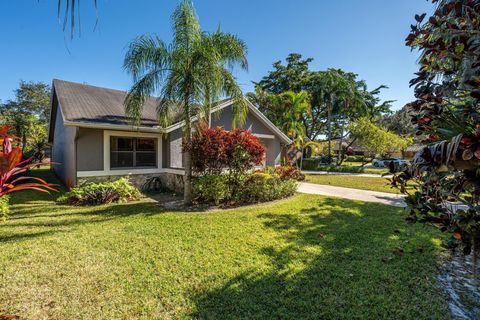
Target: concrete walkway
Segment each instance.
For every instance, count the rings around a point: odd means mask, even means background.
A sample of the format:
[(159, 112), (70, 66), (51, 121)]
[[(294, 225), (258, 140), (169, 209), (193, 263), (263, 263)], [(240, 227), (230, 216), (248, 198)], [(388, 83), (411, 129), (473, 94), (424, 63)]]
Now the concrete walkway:
[(333, 186), (327, 185), (323, 185), (301, 182), (298, 187), (298, 192), (303, 193), (337, 197), (353, 200), (358, 200), (368, 202), (372, 202), (401, 207), (406, 207), (404, 200), (404, 196), (397, 194), (380, 192)]
[(303, 175), (304, 174), (315, 175), (340, 175), (349, 176), (368, 177), (388, 178), (392, 177), (392, 175), (388, 175), (382, 176), (381, 174), (363, 173), (354, 173), (338, 172), (318, 171), (310, 171), (302, 170)]

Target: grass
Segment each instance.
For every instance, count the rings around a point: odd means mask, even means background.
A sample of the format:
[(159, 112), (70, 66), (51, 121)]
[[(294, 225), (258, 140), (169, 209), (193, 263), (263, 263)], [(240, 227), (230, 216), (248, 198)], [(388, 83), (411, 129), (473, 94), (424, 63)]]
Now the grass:
[(386, 178), (378, 177), (373, 177), (353, 176), (345, 175), (323, 174), (317, 174), (315, 175), (307, 174), (305, 180), (306, 182), (324, 185), (328, 185), (351, 188), (365, 190), (393, 193), (400, 194), (400, 191), (396, 188), (392, 188), (389, 182)]
[(440, 235), (436, 230), (418, 225), (410, 226), (405, 223), (403, 210), (394, 207), (309, 195), (299, 195), (281, 201), (229, 210), (202, 212), (167, 212), (148, 202), (92, 207), (75, 207), (53, 204), (52, 196), (26, 191), (12, 196), (11, 219), (0, 227), (0, 314), (18, 315), (23, 319), (177, 319), (199, 318), (206, 319), (375, 319), (448, 319), (445, 300), (437, 286), (435, 275), (437, 258), (440, 252)]

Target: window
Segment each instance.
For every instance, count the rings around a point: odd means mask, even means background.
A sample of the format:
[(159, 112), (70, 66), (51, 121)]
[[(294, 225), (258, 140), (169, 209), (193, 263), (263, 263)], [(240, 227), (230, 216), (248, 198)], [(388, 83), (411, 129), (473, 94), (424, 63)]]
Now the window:
[(110, 136), (110, 166), (112, 169), (117, 168), (131, 168), (138, 167), (142, 168), (149, 167), (157, 167), (157, 139), (151, 138), (118, 137)]

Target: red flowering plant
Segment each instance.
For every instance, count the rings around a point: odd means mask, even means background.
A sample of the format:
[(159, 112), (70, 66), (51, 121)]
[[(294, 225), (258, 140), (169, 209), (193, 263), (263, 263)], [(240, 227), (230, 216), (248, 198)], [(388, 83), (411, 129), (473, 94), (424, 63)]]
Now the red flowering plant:
[(220, 127), (212, 128), (200, 127), (193, 136), (190, 143), (183, 142), (183, 147), (184, 151), (189, 151), (192, 155), (192, 168), (196, 175), (204, 175), (221, 174), (224, 170), (231, 174), (243, 173), (262, 163), (265, 158), (265, 148), (258, 138), (254, 136), (251, 132), (243, 129), (235, 129), (228, 131)]
[(192, 169), (196, 176), (204, 176), (223, 175), (228, 184), (230, 194), (233, 196), (237, 193), (238, 188), (245, 174), (256, 166), (261, 165), (265, 158), (265, 146), (250, 131), (242, 129), (235, 129), (228, 131), (220, 127), (214, 128), (203, 127), (201, 125), (191, 139), (191, 143), (183, 142), (183, 150), (191, 152), (192, 158)]
[(0, 126), (0, 142), (2, 145), (2, 149), (0, 155), (0, 197), (2, 197), (16, 191), (27, 189), (31, 189), (43, 192), (56, 191), (55, 184), (51, 184), (38, 177), (23, 176), (24, 173), (30, 168), (38, 166), (45, 163), (29, 164), (30, 159), (22, 160), (22, 148), (18, 145), (14, 146), (16, 137), (9, 135), (10, 126)]
[[(430, 223), (451, 234), (451, 238), (448, 243), (451, 247), (461, 246), (465, 254), (474, 253), (474, 262), (480, 249), (480, 70), (480, 0), (433, 0), (437, 7), (432, 16), (427, 19), (425, 14), (415, 16), (416, 23), (411, 26), (411, 31), (406, 40), (407, 45), (422, 52), (419, 61), (420, 69), (410, 84), (415, 87), (415, 100), (407, 106), (416, 127), (416, 134), (427, 146), (416, 154), (411, 167), (393, 177), (392, 184), (408, 195), (406, 201), (409, 208), (409, 221)], [(408, 193), (406, 186), (411, 179), (419, 184), (414, 193)]]

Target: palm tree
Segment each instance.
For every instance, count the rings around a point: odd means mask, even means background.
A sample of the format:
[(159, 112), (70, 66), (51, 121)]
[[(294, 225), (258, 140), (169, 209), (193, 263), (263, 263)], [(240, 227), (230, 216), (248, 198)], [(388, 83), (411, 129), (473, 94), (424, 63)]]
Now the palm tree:
[[(244, 42), (232, 34), (224, 33), (219, 30), (210, 34), (202, 31), (192, 3), (187, 0), (183, 0), (175, 10), (172, 16), (173, 32), (173, 41), (169, 46), (155, 35), (144, 35), (134, 40), (130, 45), (124, 61), (124, 68), (132, 76), (134, 84), (127, 94), (124, 104), (128, 115), (132, 118), (134, 124), (139, 125), (144, 104), (147, 97), (157, 94), (159, 95), (157, 110), (161, 125), (168, 125), (171, 115), (181, 113), (184, 121), (184, 138), (188, 144), (191, 140), (191, 120), (193, 115), (198, 112), (200, 116), (210, 115), (210, 108), (214, 99), (223, 96), (231, 97), (234, 102), (234, 115), (233, 124), (242, 123), (245, 119), (248, 108), (247, 103), (240, 88), (232, 74), (232, 68), (238, 65), (245, 70), (247, 69), (246, 46)], [(191, 156), (190, 152), (184, 152), (185, 162), (185, 179), (184, 200), (186, 204), (191, 203), (192, 196), (191, 191), (192, 172), (191, 163)]]

